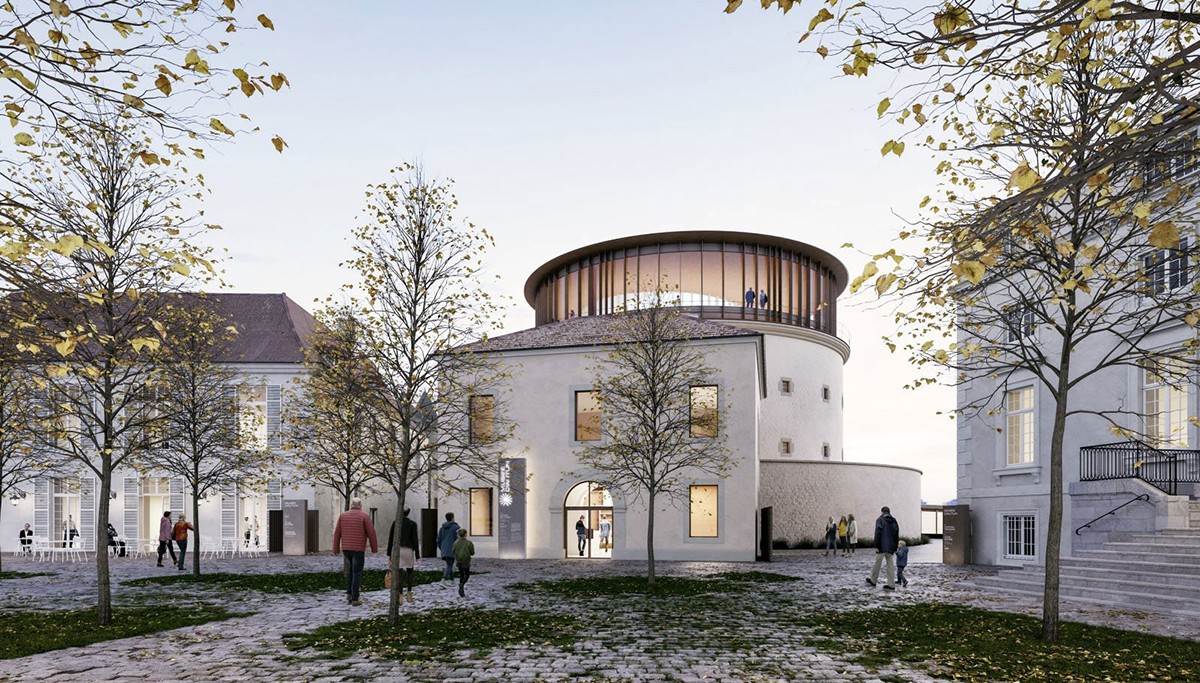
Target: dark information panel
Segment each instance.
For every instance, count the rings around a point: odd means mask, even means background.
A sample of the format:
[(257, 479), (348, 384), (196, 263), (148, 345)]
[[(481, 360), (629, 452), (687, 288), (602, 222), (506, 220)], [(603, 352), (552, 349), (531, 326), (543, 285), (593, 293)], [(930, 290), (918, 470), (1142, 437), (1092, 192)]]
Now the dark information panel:
[(526, 555), (526, 460), (522, 458), (500, 459), (499, 469), (498, 522), (498, 554), (501, 559), (524, 559)]
[(286, 499), (282, 501), (283, 513), (283, 554), (288, 555), (305, 555), (307, 550), (307, 501), (300, 499)]
[(943, 507), (943, 564), (965, 565), (971, 562), (970, 523), (969, 505), (951, 505)]

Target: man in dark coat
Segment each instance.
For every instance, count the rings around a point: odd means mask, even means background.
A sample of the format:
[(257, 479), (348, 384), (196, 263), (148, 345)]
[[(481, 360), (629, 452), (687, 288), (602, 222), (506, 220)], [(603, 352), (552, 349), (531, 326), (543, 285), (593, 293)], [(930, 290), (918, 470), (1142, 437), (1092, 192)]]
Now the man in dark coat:
[[(404, 572), (405, 579), (404, 584), (407, 588), (406, 598), (410, 604), (414, 602), (413, 592), (415, 563), (420, 557), (417, 523), (409, 517), (410, 509), (405, 507), (404, 514), (400, 527), (398, 568)], [(393, 553), (393, 540), (395, 536), (396, 524), (393, 520), (388, 536), (387, 554), (390, 560)]]
[(868, 585), (876, 586), (881, 565), (886, 557), (887, 569), (887, 582), (883, 588), (890, 590), (895, 590), (895, 553), (898, 547), (899, 539), (899, 527), (897, 521), (891, 516), (889, 507), (885, 506), (881, 508), (881, 515), (877, 518), (875, 526), (874, 541), (877, 555), (871, 575), (867, 580)]

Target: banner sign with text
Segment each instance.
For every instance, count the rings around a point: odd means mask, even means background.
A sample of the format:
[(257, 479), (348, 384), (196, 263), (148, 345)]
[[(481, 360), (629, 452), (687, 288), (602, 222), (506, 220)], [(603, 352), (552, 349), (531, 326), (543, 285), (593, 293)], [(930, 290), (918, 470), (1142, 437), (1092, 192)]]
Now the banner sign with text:
[(522, 458), (500, 459), (499, 471), (498, 520), (498, 554), (501, 559), (526, 559), (526, 459)]

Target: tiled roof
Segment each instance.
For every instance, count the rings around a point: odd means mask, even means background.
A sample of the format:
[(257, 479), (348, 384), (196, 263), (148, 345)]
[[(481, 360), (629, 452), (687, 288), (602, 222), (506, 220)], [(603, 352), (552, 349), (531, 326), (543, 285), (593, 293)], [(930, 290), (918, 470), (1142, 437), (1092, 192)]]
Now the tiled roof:
[[(636, 313), (595, 316), (581, 316), (562, 321), (554, 322), (488, 339), (484, 342), (468, 345), (466, 349), (477, 352), (490, 352), (569, 347), (604, 345), (631, 341), (619, 319), (622, 315), (640, 315)], [(680, 330), (679, 338), (689, 340), (760, 336), (760, 333), (709, 320), (705, 320), (681, 314), (678, 319)]]
[(283, 293), (258, 294), (240, 293), (206, 293), (185, 295), (198, 301), (206, 301), (213, 305), (217, 314), (236, 327), (238, 331), (223, 362), (248, 363), (301, 363), (304, 359), (304, 352), (317, 325), (314, 317)]

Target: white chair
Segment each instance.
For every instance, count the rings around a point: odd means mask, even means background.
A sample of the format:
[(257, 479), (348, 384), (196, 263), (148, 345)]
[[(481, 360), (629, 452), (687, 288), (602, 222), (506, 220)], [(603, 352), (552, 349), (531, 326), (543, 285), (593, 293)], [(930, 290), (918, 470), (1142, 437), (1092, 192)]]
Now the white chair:
[(262, 556), (265, 552), (265, 549), (260, 546), (256, 545), (244, 546), (239, 544), (238, 549), (240, 553), (247, 556), (258, 557)]
[(51, 556), (51, 546), (48, 538), (42, 537), (34, 537), (31, 549), (33, 559), (37, 561), (48, 561)]

